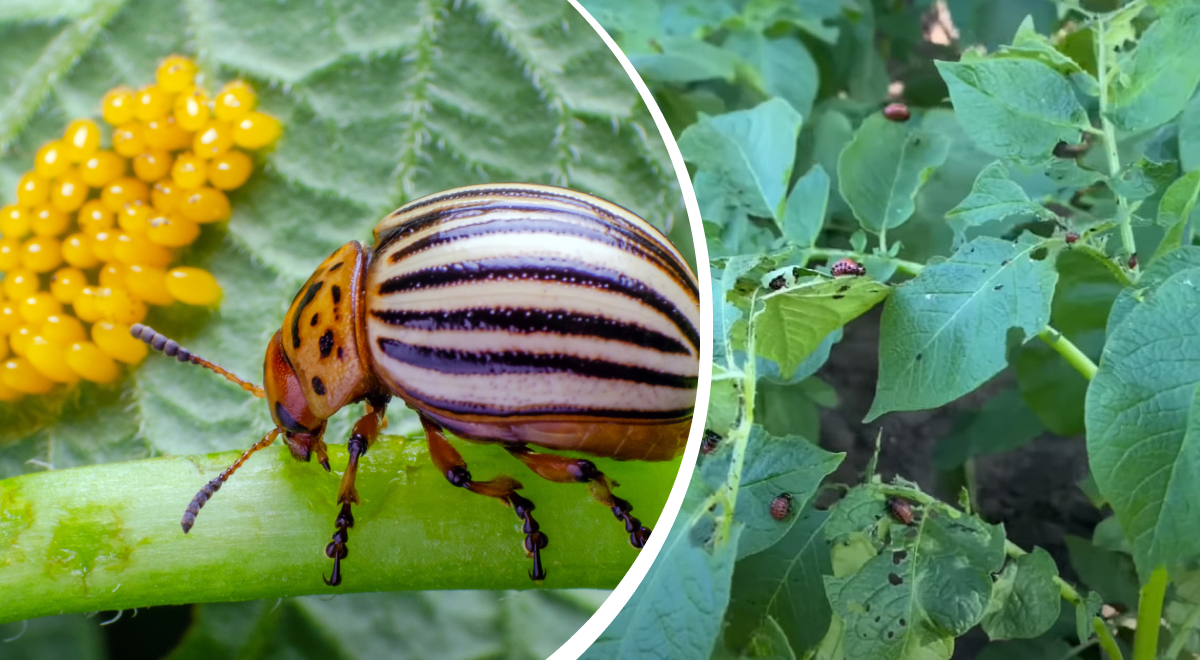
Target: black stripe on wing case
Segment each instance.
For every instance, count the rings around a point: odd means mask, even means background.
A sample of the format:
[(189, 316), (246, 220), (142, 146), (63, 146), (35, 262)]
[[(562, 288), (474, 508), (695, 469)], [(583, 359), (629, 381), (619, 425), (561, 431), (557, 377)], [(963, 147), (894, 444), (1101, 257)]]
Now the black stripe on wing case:
[(425, 331), (504, 331), (518, 334), (543, 333), (587, 337), (620, 341), (666, 353), (689, 355), (688, 348), (672, 337), (638, 325), (609, 319), (600, 316), (577, 313), (562, 309), (552, 310), (525, 308), (474, 308), (454, 310), (408, 310), (392, 309), (371, 311), (372, 316), (390, 325)]
[(682, 420), (694, 416), (694, 407), (668, 410), (628, 410), (580, 407), (574, 406), (534, 406), (526, 408), (505, 408), (464, 401), (452, 401), (426, 395), (409, 390), (406, 394), (442, 411), (454, 414), (470, 414), (502, 417), (511, 416), (551, 416), (575, 415), (607, 419), (630, 419), (656, 421)]
[(660, 386), (678, 389), (696, 389), (698, 379), (634, 366), (568, 355), (530, 353), (509, 351), (479, 353), (414, 345), (387, 338), (378, 338), (378, 345), (385, 355), (404, 364), (441, 373), (460, 375), (497, 375), (565, 373), (606, 380), (623, 380), (654, 386)]
[[(488, 206), (484, 214), (475, 209), (470, 214), (453, 211), (432, 214), (415, 220), (404, 228), (404, 234), (409, 235), (418, 229), (408, 229), (419, 222), (419, 229), (426, 228), (442, 217), (446, 222), (494, 212), (525, 213), (528, 217), (520, 218), (507, 217), (489, 220), (434, 233), (397, 250), (388, 256), (388, 262), (393, 264), (415, 253), (449, 242), (491, 234), (521, 232), (576, 236), (628, 252), (669, 272), (677, 282), (694, 296), (698, 296), (698, 289), (686, 269), (662, 246), (635, 227), (604, 221), (592, 213), (583, 213), (532, 206)], [(399, 236), (392, 232), (376, 251), (378, 253)], [(553, 215), (567, 216), (587, 224), (566, 221)]]
[(694, 347), (699, 351), (699, 335), (697, 330), (677, 307), (644, 283), (613, 270), (565, 260), (543, 257), (507, 258), (503, 257), (468, 261), (431, 268), (393, 277), (380, 284), (378, 294), (382, 295), (437, 287), (454, 286), (472, 282), (514, 280), (553, 281), (614, 292), (646, 304), (670, 319)]

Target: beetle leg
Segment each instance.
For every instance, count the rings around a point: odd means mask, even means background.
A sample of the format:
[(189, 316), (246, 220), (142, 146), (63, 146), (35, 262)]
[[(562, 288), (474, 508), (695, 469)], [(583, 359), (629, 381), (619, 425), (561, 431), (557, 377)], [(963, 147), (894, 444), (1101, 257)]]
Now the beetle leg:
[(651, 530), (641, 524), (639, 520), (631, 515), (632, 505), (627, 501), (614, 495), (610, 489), (617, 484), (610, 482), (606, 475), (599, 471), (593, 462), (585, 459), (577, 459), (551, 454), (534, 452), (522, 444), (505, 444), (506, 449), (535, 473), (547, 480), (559, 483), (588, 483), (593, 498), (610, 509), (615, 517), (623, 522), (633, 547), (641, 549), (648, 540)]
[(542, 564), (540, 551), (547, 546), (548, 540), (531, 514), (536, 505), (516, 492), (523, 485), (513, 478), (503, 475), (488, 481), (474, 481), (461, 455), (448, 441), (441, 426), (424, 415), (420, 417), (426, 435), (431, 457), (435, 465), (452, 485), (464, 488), (474, 493), (499, 499), (514, 510), (518, 517), (523, 520), (523, 531), (526, 535), (524, 545), (527, 555), (533, 559), (534, 566), (529, 575), (532, 580), (539, 581), (546, 579), (546, 573)]
[(328, 578), (323, 578), (327, 586), (338, 586), (341, 582), (340, 561), (348, 555), (348, 529), (354, 526), (354, 520), (351, 510), (351, 504), (359, 502), (355, 484), (359, 458), (364, 454), (377, 437), (386, 413), (387, 398), (372, 402), (368, 401), (365, 414), (356, 422), (348, 442), (349, 461), (340, 484), (337, 502), (343, 506), (335, 520), (336, 531), (325, 550), (326, 555), (334, 560), (333, 574)]

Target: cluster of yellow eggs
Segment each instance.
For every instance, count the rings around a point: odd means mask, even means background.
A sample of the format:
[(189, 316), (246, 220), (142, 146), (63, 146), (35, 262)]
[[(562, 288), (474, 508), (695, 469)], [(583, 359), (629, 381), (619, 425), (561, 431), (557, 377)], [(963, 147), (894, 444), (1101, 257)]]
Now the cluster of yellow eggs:
[(0, 209), (0, 401), (13, 401), (25, 394), (44, 394), (57, 385), (87, 380), (107, 384), (121, 375), (117, 363), (137, 364), (146, 356), (146, 345), (130, 336), (129, 327), (145, 318), (148, 304), (214, 305), (221, 298), (221, 289), (211, 274), (197, 267), (170, 267), (180, 249), (197, 239), (202, 224), (224, 221), (231, 215), (226, 192), (244, 184), (255, 164), (246, 151), (270, 145), (280, 133), (278, 120), (255, 110), (256, 95), (240, 80), (225, 85), (213, 99), (195, 83), (196, 65), (187, 58), (172, 55), (158, 66), (155, 83), (136, 91), (121, 86), (107, 92), (102, 102), (102, 117), (111, 127), (111, 148), (101, 148), (101, 127), (89, 118), (71, 122), (61, 139), (48, 142), (35, 153), (34, 168), (19, 180), (15, 203)]

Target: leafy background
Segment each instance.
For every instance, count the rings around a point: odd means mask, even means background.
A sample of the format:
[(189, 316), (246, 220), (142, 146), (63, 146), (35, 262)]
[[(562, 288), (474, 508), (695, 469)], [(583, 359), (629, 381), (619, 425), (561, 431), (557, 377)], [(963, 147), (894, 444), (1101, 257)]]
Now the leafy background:
[[(714, 287), (714, 383), (706, 425), (720, 444), (700, 462), (671, 542), (631, 601), (588, 654), (588, 658), (1028, 658), (1103, 657), (1090, 625), (1102, 602), (1122, 645), (1141, 606), (1137, 595), (1157, 564), (1170, 566), (1172, 585), (1162, 639), (1173, 659), (1197, 652), (1196, 535), (1181, 527), (1195, 520), (1197, 411), (1195, 210), (1200, 118), (1200, 7), (1188, 0), (585, 0), (651, 85), (689, 164), (704, 223)], [(891, 522), (885, 498), (903, 494), (923, 514), (909, 532)], [(871, 279), (821, 281), (829, 264), (844, 256), (861, 260)], [(791, 492), (795, 513), (771, 528), (766, 513), (777, 493)], [(908, 121), (885, 120), (885, 103), (906, 103)], [(1138, 631), (1158, 631), (1158, 616), (1150, 613)], [(1068, 359), (1058, 333), (1080, 351)], [(1134, 241), (1142, 268), (1128, 265)]]
[[(212, 270), (226, 291), (220, 309), (208, 311), (178, 305), (154, 309), (146, 322), (241, 374), (260, 373), (263, 347), (278, 327), (292, 295), (318, 262), (347, 240), (367, 240), (376, 220), (406, 200), (469, 183), (512, 180), (563, 185), (600, 195), (637, 211), (666, 231), (686, 255), (692, 243), (673, 169), (647, 111), (616, 60), (582, 18), (565, 2), (327, 0), (323, 2), (215, 0), (15, 0), (0, 4), (0, 204), (13, 200), (17, 178), (31, 167), (34, 151), (76, 117), (98, 117), (100, 96), (118, 83), (137, 87), (152, 81), (156, 61), (173, 52), (194, 56), (208, 90), (234, 78), (246, 79), (257, 89), (262, 109), (283, 121), (284, 136), (247, 185), (231, 196), (233, 215), (227, 226), (208, 228), (182, 261)], [(171, 657), (377, 657), (384, 648), (394, 657), (543, 658), (580, 625), (603, 599), (605, 591), (362, 594), (270, 602), (151, 609), (99, 629), (110, 616), (65, 616), (0, 626), (0, 638), (21, 637), (0, 646), (3, 657), (160, 657), (172, 649), (183, 625), (192, 624)], [(271, 426), (265, 406), (208, 374), (151, 357), (116, 387), (82, 385), (69, 392), (0, 406), (0, 476), (167, 454), (191, 454), (243, 448)], [(388, 416), (396, 433), (418, 429), (413, 416), (394, 407)], [(328, 439), (344, 439), (351, 410), (331, 419)]]

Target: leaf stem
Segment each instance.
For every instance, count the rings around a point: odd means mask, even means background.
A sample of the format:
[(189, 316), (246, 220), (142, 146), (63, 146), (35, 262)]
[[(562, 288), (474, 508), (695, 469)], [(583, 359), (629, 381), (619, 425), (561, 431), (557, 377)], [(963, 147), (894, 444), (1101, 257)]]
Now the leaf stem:
[(1133, 660), (1154, 660), (1158, 655), (1158, 646), (1163, 606), (1168, 580), (1167, 568), (1161, 566), (1153, 570), (1148, 581), (1140, 590), (1136, 632), (1134, 640)]
[[(343, 585), (335, 590), (322, 584), (332, 565), (322, 550), (334, 530), (338, 471), (328, 474), (318, 464), (297, 462), (283, 446), (265, 449), (249, 460), (204, 508), (195, 527), (186, 536), (180, 529), (180, 515), (197, 490), (241, 454), (237, 452), (152, 459), (27, 474), (0, 483), (0, 623), (62, 613), (125, 609), (166, 604), (217, 602), (352, 592), (439, 589), (527, 589), (541, 586), (531, 580), (517, 517), (503, 505), (449, 485), (430, 460), (423, 439), (385, 436), (361, 459), (357, 483), (362, 505), (355, 507)], [(549, 588), (613, 588), (638, 554), (606, 508), (593, 501), (586, 487), (549, 483), (527, 472), (496, 447), (455, 441), (475, 475), (489, 476), (507, 472), (521, 478), (526, 496), (537, 505), (537, 520), (551, 540), (545, 554)], [(616, 494), (634, 503), (648, 526), (653, 527), (671, 486), (680, 461), (657, 463), (595, 459), (600, 468), (622, 483)], [(333, 466), (346, 465), (346, 445), (329, 446)]]
[[(1056, 574), (1052, 580), (1059, 586), (1062, 598), (1066, 600), (1074, 606), (1078, 606), (1083, 602), (1083, 598), (1074, 587)], [(1025, 550), (1010, 540), (1005, 539), (1005, 552), (1008, 557), (1016, 558), (1028, 554)]]
[[(1106, 42), (1106, 31), (1107, 23), (1106, 19), (1097, 21), (1096, 25), (1097, 49), (1097, 76), (1099, 84), (1099, 114), (1109, 173), (1109, 186), (1118, 201), (1118, 220), (1123, 247), (1126, 255), (1132, 258), (1137, 252), (1136, 244), (1132, 229), (1132, 215), (1128, 201), (1116, 189), (1112, 182), (1118, 177), (1120, 170), (1120, 161), (1114, 127), (1107, 117), (1108, 103), (1108, 86), (1111, 73), (1108, 69), (1108, 61), (1109, 49)], [(1136, 278), (1138, 267), (1135, 261), (1130, 269)]]
[(1097, 365), (1083, 352), (1060, 332), (1051, 326), (1048, 325), (1037, 334), (1044, 342), (1063, 357), (1066, 361), (1089, 381), (1093, 379), (1098, 370)]
[(1093, 629), (1097, 636), (1101, 648), (1110, 660), (1124, 660), (1124, 657), (1111, 632), (1108, 628), (1103, 619), (1096, 615), (1092, 620)]

